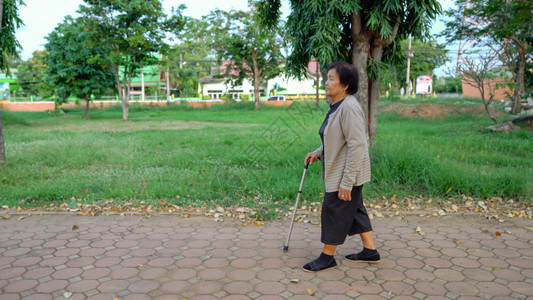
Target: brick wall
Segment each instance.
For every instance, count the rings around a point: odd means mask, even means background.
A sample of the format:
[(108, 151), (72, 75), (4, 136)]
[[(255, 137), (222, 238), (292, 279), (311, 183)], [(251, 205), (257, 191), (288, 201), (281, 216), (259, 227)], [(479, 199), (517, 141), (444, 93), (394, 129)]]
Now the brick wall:
[[(496, 84), (503, 83), (505, 79), (501, 78), (496, 80), (492, 84), (492, 86), (495, 91), (494, 96), (494, 100), (506, 100), (512, 98), (512, 92), (508, 87), (495, 89)], [(478, 88), (474, 87), (470, 85), (463, 79), (462, 84), (463, 97), (473, 98), (477, 98), (481, 99), (481, 94)], [(486, 84), (485, 91), (485, 99), (489, 98), (489, 92), (488, 84)]]
[[(0, 109), (7, 111), (54, 111), (54, 102), (14, 102), (0, 101)], [(110, 101), (95, 101), (90, 103), (90, 109), (102, 109), (114, 105), (120, 105), (120, 102)], [(202, 108), (209, 107), (213, 105), (222, 104), (227, 102), (205, 102), (199, 101), (197, 102), (186, 102), (186, 104), (195, 107)], [(136, 104), (152, 106), (163, 106), (170, 105), (165, 101), (158, 102), (130, 102), (130, 104)], [(60, 108), (84, 108), (86, 104), (81, 102), (77, 104), (73, 102), (69, 102), (61, 105)], [(283, 105), (290, 105), (292, 101), (266, 101), (261, 104), (280, 106)]]

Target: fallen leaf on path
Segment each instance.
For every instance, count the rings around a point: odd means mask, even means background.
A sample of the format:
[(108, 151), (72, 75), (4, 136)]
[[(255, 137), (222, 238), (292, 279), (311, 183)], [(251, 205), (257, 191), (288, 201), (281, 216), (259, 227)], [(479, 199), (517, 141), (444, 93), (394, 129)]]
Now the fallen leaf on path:
[(307, 289), (308, 294), (311, 296), (315, 295), (314, 294), (314, 293), (311, 289)]
[(419, 227), (421, 226), (417, 226), (416, 230), (415, 231), (421, 236), (425, 236), (425, 232), (423, 232), (421, 228)]

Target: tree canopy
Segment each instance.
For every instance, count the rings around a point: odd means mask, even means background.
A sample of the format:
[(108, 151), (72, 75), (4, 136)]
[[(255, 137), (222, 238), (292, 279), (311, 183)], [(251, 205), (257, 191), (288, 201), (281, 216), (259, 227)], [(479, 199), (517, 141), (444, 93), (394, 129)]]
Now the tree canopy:
[(501, 62), (505, 64), (513, 74), (514, 79), (513, 90), (513, 102), (512, 113), (518, 113), (521, 109), (521, 98), (526, 88), (525, 81), (527, 59), (532, 57), (533, 49), (533, 2), (522, 0), (455, 0), (456, 8), (445, 11), (450, 20), (446, 24), (446, 30), (441, 34), (451, 40), (469, 40), (473, 43), (490, 49), (499, 54)]
[(409, 53), (408, 46), (409, 41), (407, 40), (398, 41), (400, 45), (400, 51), (402, 58), (398, 62), (388, 64), (388, 70), (385, 72), (381, 72), (381, 76), (380, 81), (382, 90), (386, 90), (390, 92), (397, 92), (402, 88), (406, 88), (406, 82), (407, 56), (410, 55), (410, 64), (409, 71), (410, 82), (414, 83), (417, 77), (423, 75), (428, 75), (435, 76), (434, 70), (443, 65), (449, 60), (447, 56), (448, 51), (446, 50), (444, 45), (438, 44), (436, 40), (423, 41), (416, 39), (411, 40), (411, 49)]
[(80, 98), (86, 101), (85, 119), (89, 118), (89, 104), (92, 94), (96, 97), (100, 96), (113, 89), (114, 85), (114, 74), (112, 70), (112, 63), (109, 56), (109, 49), (106, 44), (100, 44), (93, 31), (91, 31), (82, 18), (74, 18), (67, 16), (62, 23), (57, 26), (47, 37), (47, 43), (45, 46), (48, 52), (48, 67), (46, 68), (48, 84), (54, 88), (57, 98), (56, 102), (59, 104), (67, 101), (70, 96)]
[[(375, 142), (380, 78), (388, 63), (396, 63), (401, 57), (397, 40), (402, 40), (408, 36), (421, 39), (428, 38), (431, 23), (442, 10), (438, 0), (410, 0), (360, 1), (290, 0), (291, 10), (285, 29), (293, 48), (288, 58), (287, 65), (290, 72), (299, 76), (303, 75), (310, 59), (315, 58), (323, 65), (328, 64), (336, 60), (343, 60), (351, 63), (358, 69), (360, 86), (356, 96), (368, 118), (368, 133), (371, 141)], [(263, 24), (273, 26), (279, 18), (280, 0), (260, 0), (257, 7)]]
[(215, 42), (215, 36), (212, 34), (213, 26), (206, 15), (199, 19), (186, 16), (184, 29), (180, 34), (178, 44), (172, 46), (168, 56), (169, 60), (170, 83), (173, 89), (177, 89), (180, 96), (197, 96), (199, 90), (200, 78), (210, 74), (211, 68), (217, 66), (215, 46), (221, 46)]
[(246, 79), (250, 79), (254, 86), (254, 100), (256, 109), (260, 108), (260, 85), (264, 83), (269, 79), (273, 78), (281, 72), (280, 64), (283, 58), (280, 51), (282, 43), (280, 36), (276, 33), (280, 31), (280, 27), (273, 27), (268, 29), (262, 28), (255, 18), (253, 14), (240, 13), (241, 18), (234, 18), (235, 30), (228, 35), (224, 35), (220, 41), (221, 46), (218, 50), (219, 60), (224, 60), (230, 62), (227, 66), (225, 76), (229, 78), (229, 83), (233, 85), (240, 85)]
[(177, 9), (173, 9), (171, 17), (165, 14), (160, 0), (134, 0), (130, 1), (114, 0), (84, 0), (86, 5), (80, 5), (79, 14), (91, 24), (91, 28), (100, 38), (100, 43), (105, 43), (112, 49), (111, 58), (123, 110), (123, 119), (128, 120), (131, 79), (137, 74), (143, 66), (158, 63), (155, 54), (166, 54), (170, 48), (167, 42), (168, 34), (176, 35), (181, 29), (184, 23), (181, 13), (185, 6), (181, 5)]
[[(448, 61), (447, 52), (444, 45), (438, 44), (436, 40), (432, 40), (425, 42), (416, 39), (412, 40), (411, 51), (413, 55), (411, 58), (410, 67), (411, 78), (415, 78), (420, 75), (433, 75), (435, 69), (443, 65)], [(408, 40), (401, 41), (401, 52), (407, 55), (408, 49)], [(404, 75), (400, 79), (401, 82), (405, 82), (405, 72), (400, 73)]]
[(25, 5), (24, 0), (0, 0), (0, 10), (1, 14), (0, 23), (0, 70), (5, 71), (7, 75), (10, 75), (10, 71), (8, 67), (8, 56), (19, 58), (17, 50), (21, 48), (21, 46), (15, 36), (15, 32), (24, 25), (23, 21), (20, 19), (18, 9), (21, 5)]
[[(23, 23), (19, 16), (18, 8), (25, 3), (21, 0), (0, 0), (0, 70), (5, 71), (7, 75), (11, 74), (9, 69), (7, 56), (18, 58), (17, 48), (20, 48), (20, 44), (15, 36), (15, 31), (23, 25)], [(0, 162), (4, 162), (6, 160), (5, 153), (5, 147), (2, 127), (1, 112), (0, 114)]]
[(48, 62), (48, 51), (44, 50), (37, 50), (32, 53), (32, 57), (25, 61), (19, 62), (17, 69), (17, 81), (21, 88), (22, 93), (27, 96), (33, 96), (44, 95), (49, 96), (50, 89), (45, 80), (45, 72)]

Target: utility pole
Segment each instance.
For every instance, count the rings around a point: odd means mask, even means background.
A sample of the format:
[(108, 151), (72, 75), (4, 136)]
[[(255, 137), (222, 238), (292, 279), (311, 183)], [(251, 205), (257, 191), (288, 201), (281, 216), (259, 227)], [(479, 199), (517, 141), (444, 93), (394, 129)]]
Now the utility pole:
[(3, 134), (2, 128), (1, 111), (0, 114), (0, 163), (2, 163), (6, 161), (5, 150), (5, 146)]
[(407, 84), (406, 91), (406, 98), (409, 98), (411, 93), (410, 86), (410, 59), (412, 55), (411, 48), (411, 38), (409, 38), (408, 43), (407, 63), (406, 86)]
[(146, 101), (145, 100), (145, 89), (144, 72), (144, 67), (141, 67), (141, 82), (142, 98), (142, 102)]
[[(167, 101), (171, 101), (170, 91), (170, 87), (169, 72), (170, 74), (169, 70), (170, 66), (168, 65), (166, 70), (165, 72), (166, 82), (167, 100)], [(164, 59), (164, 56), (161, 58)], [(167, 58), (168, 60), (168, 57)], [(170, 65), (170, 62), (169, 63)]]
[(171, 101), (170, 91), (169, 78), (169, 70), (167, 67), (166, 76), (166, 80), (167, 96), (167, 101)]
[(316, 95), (315, 104), (317, 111), (319, 108), (319, 104), (320, 106), (319, 100), (319, 96), (320, 78), (320, 72), (319, 63), (317, 59), (315, 59), (316, 63), (316, 68), (315, 72), (316, 78), (315, 76), (316, 91)]

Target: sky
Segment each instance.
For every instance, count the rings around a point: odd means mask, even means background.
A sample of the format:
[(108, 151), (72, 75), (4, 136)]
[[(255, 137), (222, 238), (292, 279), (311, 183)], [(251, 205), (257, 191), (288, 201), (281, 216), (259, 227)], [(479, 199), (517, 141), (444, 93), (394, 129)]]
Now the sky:
[[(22, 28), (17, 31), (16, 36), (23, 49), (21, 53), (21, 59), (26, 60), (31, 58), (33, 52), (37, 50), (43, 50), (46, 42), (45, 38), (58, 24), (62, 22), (65, 16), (70, 15), (75, 16), (79, 5), (83, 4), (83, 0), (24, 0), (25, 6), (20, 7), (19, 12), (21, 18), (25, 24)], [(232, 9), (239, 10), (246, 10), (248, 7), (248, 0), (162, 0), (164, 8), (169, 14), (172, 7), (176, 7), (184, 3), (187, 7), (183, 14), (198, 19), (217, 8), (228, 11)], [(441, 16), (433, 25), (432, 33), (438, 33), (444, 29), (444, 25)], [(454, 0), (439, 0), (442, 6), (444, 11), (453, 6)], [(287, 0), (282, 0), (282, 12), (285, 17), (289, 14), (290, 8)], [(443, 43), (440, 39), (438, 43)]]
[[(58, 24), (62, 22), (65, 16), (70, 15), (75, 16), (80, 4), (84, 4), (83, 0), (24, 0), (25, 6), (20, 7), (19, 12), (21, 18), (26, 25), (17, 31), (16, 36), (23, 48), (21, 53), (21, 57), (24, 61), (31, 57), (34, 51), (43, 49), (46, 42), (45, 38)], [(188, 7), (184, 10), (184, 15), (199, 19), (217, 8), (227, 11), (232, 9), (239, 10), (247, 10), (248, 6), (248, 0), (162, 0), (163, 6), (166, 12), (170, 14), (171, 8), (184, 4)], [(283, 13), (288, 14), (290, 9), (287, 1), (283, 1), (282, 8)]]

